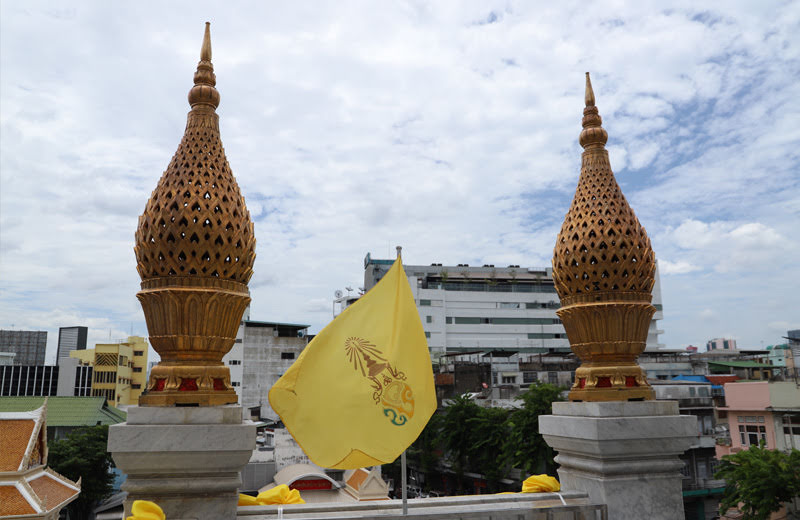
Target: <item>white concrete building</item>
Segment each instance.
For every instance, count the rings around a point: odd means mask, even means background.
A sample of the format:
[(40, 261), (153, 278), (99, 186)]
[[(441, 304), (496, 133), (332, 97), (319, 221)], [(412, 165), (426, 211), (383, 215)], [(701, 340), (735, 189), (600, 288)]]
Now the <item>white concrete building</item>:
[[(465, 264), (454, 266), (431, 265), (427, 266), (404, 265), (409, 280), (433, 358), (452, 352), (497, 349), (512, 350), (531, 353), (568, 350), (569, 344), (564, 328), (556, 313), (560, 303), (554, 287), (551, 268), (523, 268), (519, 266), (497, 267), (490, 265), (475, 268)], [(364, 289), (368, 291), (391, 267), (393, 260), (373, 259), (368, 252), (365, 261)], [(650, 327), (647, 348), (659, 348), (658, 337), (662, 333), (657, 322), (662, 318), (661, 293), (657, 274), (652, 301), (657, 310)]]

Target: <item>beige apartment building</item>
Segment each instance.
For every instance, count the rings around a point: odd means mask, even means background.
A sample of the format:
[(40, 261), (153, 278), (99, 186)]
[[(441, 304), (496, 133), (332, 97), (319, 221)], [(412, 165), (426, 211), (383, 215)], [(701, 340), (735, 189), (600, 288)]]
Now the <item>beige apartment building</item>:
[(104, 396), (111, 405), (117, 406), (138, 405), (139, 398), (146, 386), (147, 376), (148, 344), (145, 338), (137, 336), (131, 336), (126, 339), (115, 343), (97, 344), (91, 349), (70, 351), (70, 357), (77, 358), (82, 366), (91, 366), (93, 370), (91, 396)]

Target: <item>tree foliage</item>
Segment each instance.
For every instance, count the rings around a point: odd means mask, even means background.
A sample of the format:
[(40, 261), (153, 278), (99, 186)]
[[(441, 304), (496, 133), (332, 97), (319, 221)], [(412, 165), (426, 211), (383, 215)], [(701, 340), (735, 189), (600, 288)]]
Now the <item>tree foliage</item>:
[(48, 466), (57, 472), (74, 481), (81, 479), (81, 492), (78, 498), (68, 506), (70, 518), (90, 518), (93, 510), (97, 503), (106, 498), (112, 493), (114, 476), (109, 472), (114, 465), (110, 454), (107, 450), (108, 426), (102, 425), (72, 431), (64, 439), (52, 441), (49, 445)]
[(560, 399), (562, 388), (546, 383), (534, 383), (518, 397), (523, 401), (523, 406), (519, 409), (513, 411), (509, 418), (509, 434), (505, 446), (506, 458), (512, 466), (518, 468), (526, 475), (541, 473), (555, 474), (554, 452), (546, 443), (539, 433), (538, 419), (540, 415), (548, 415), (552, 413), (552, 403)]
[(731, 508), (739, 508), (748, 520), (766, 520), (772, 512), (778, 511), (784, 502), (800, 495), (800, 451), (794, 449), (789, 453), (767, 449), (763, 446), (753, 446), (735, 454), (723, 456), (718, 470), (715, 474), (715, 478), (726, 480), (727, 486), (720, 507), (721, 513)]
[(521, 408), (513, 410), (481, 407), (468, 397), (462, 396), (453, 399), (448, 406), (436, 414), (409, 451), (410, 460), (415, 460), (417, 468), (427, 473), (434, 469), (441, 453), (448, 463), (456, 478), (457, 492), (464, 493), (463, 476), (465, 472), (479, 473), (485, 477), (489, 492), (499, 491), (499, 483), (514, 467), (526, 474), (547, 472), (554, 474), (553, 452), (538, 433), (538, 415), (552, 413), (552, 401), (558, 400), (562, 389), (549, 384), (536, 383), (518, 397), (522, 402)]

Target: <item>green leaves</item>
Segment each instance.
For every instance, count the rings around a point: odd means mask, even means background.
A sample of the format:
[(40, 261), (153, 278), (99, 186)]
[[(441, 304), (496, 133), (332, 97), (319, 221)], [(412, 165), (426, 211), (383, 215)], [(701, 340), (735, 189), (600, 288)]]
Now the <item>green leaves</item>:
[(789, 453), (767, 449), (762, 446), (753, 446), (736, 454), (724, 456), (714, 478), (725, 479), (728, 484), (720, 508), (721, 513), (730, 508), (739, 508), (748, 520), (767, 520), (771, 513), (780, 510), (782, 503), (800, 495), (800, 451), (794, 449)]

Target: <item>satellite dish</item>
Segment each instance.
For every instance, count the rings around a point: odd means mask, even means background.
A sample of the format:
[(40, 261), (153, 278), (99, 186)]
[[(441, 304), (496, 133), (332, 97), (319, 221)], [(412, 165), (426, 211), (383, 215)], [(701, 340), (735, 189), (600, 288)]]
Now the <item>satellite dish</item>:
[(340, 290), (336, 290), (334, 294), (335, 298), (341, 298), (343, 296), (343, 292)]

